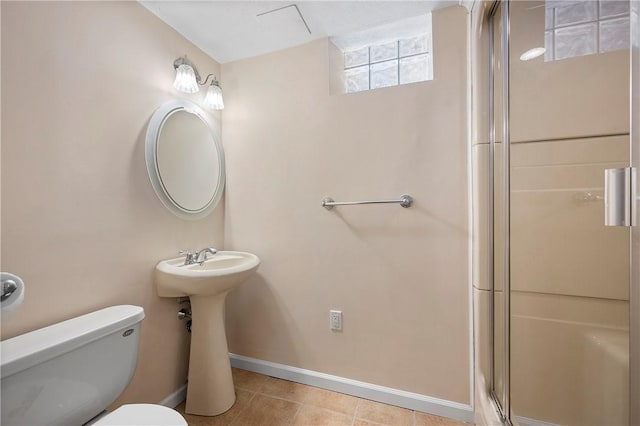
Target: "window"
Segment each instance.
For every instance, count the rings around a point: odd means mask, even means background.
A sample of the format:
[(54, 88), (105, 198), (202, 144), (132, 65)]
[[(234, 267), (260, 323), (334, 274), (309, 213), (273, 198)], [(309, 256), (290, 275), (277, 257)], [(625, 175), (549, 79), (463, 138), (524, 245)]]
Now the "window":
[(545, 5), (545, 61), (559, 60), (574, 57), (625, 49), (629, 47), (630, 32), (629, 9), (629, 1), (621, 0), (557, 1), (546, 0)]
[(432, 68), (430, 38), (428, 34), (422, 34), (414, 37), (362, 47), (356, 50), (344, 52), (344, 72), (346, 92), (349, 93), (428, 80), (432, 80)]
[(423, 14), (373, 27), (357, 32), (331, 37), (329, 55), (331, 74), (330, 83), (331, 93), (350, 93), (429, 80), (433, 80), (432, 27), (432, 14)]

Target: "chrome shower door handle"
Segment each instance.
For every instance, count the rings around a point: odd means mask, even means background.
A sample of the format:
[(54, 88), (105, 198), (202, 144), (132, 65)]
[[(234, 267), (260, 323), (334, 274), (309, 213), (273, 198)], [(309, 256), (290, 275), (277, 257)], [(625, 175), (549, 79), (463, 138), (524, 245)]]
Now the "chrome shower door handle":
[(636, 169), (632, 167), (625, 168), (605, 169), (604, 202), (604, 208), (605, 226), (626, 226), (624, 227), (636, 226), (638, 222), (637, 216), (638, 212), (637, 206), (638, 200)]

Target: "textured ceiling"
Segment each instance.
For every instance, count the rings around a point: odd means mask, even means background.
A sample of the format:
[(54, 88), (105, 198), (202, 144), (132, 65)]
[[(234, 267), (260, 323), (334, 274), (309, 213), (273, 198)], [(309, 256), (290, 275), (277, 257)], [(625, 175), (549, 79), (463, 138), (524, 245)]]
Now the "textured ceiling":
[(459, 0), (429, 1), (362, 1), (302, 1), (298, 2), (264, 1), (140, 1), (141, 4), (217, 61), (223, 63), (254, 56), (298, 45), (328, 36), (342, 36), (399, 20), (425, 14), (438, 8), (465, 3)]

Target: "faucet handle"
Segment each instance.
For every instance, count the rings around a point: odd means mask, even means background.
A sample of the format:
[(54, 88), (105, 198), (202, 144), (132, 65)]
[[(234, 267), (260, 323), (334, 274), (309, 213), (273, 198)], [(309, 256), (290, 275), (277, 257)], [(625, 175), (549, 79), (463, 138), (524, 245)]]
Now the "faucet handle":
[(184, 265), (189, 265), (195, 263), (197, 260), (198, 253), (187, 250), (180, 250), (178, 254), (185, 255), (185, 260)]

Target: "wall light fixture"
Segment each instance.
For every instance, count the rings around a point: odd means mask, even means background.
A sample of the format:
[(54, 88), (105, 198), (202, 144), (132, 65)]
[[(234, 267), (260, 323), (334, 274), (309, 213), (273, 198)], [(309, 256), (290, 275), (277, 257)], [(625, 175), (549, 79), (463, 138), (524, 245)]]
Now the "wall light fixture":
[(199, 91), (199, 85), (206, 85), (210, 76), (212, 78), (204, 100), (204, 106), (209, 109), (214, 110), (222, 110), (224, 106), (221, 87), (214, 74), (210, 74), (203, 80), (192, 62), (185, 56), (179, 58), (174, 61), (174, 68), (176, 71), (176, 77), (174, 83), (174, 88), (181, 92), (191, 94)]

